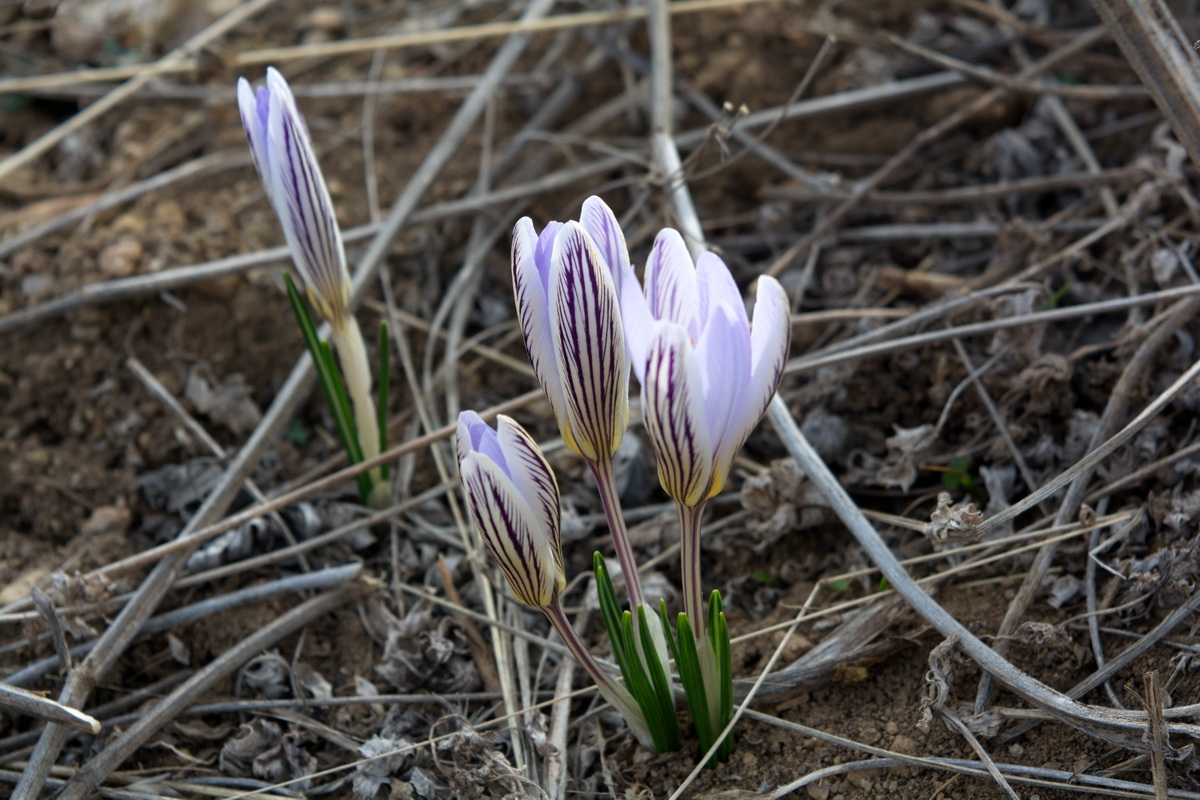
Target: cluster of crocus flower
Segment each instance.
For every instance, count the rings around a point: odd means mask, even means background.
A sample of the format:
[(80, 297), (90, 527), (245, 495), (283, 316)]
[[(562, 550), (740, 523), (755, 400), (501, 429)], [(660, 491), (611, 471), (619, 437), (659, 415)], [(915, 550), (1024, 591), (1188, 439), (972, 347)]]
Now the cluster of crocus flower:
[[(245, 78), (239, 78), (237, 89), (239, 110), (256, 169), (284, 233), (294, 263), (306, 288), (309, 301), (328, 323), (341, 368), (340, 375), (316, 334), (306, 310), (296, 297), (293, 303), (351, 460), (355, 462), (375, 457), (386, 447), (386, 426), (381, 424), (372, 391), (372, 377), (363, 336), (355, 317), (350, 313), (351, 285), (339, 223), (306, 126), (287, 82), (275, 68), (268, 68), (265, 85), (255, 90)], [(386, 471), (379, 466), (368, 473), (360, 483), (366, 503), (381, 508), (391, 500)], [(386, 347), (381, 349), (381, 412), (386, 410)]]
[[(616, 217), (598, 197), (586, 201), (579, 221), (548, 223), (539, 236), (528, 218), (518, 222), (513, 234), (512, 265), (517, 313), (527, 352), (552, 408), (566, 445), (585, 459), (598, 485), (631, 607), (621, 616), (600, 557), (595, 558), (597, 585), (612, 646), (626, 684), (623, 690), (591, 657), (561, 615), (558, 593), (565, 584), (557, 525), (559, 500), (554, 475), (527, 434), (506, 417), (494, 432), (472, 412), (464, 412), (459, 425), (460, 471), (473, 521), (519, 600), (544, 610), (600, 687), (645, 742), (647, 731), (659, 751), (677, 746), (667, 651), (674, 657), (703, 749), (713, 746), (732, 716), (732, 681), (728, 635), (717, 592), (704, 613), (700, 568), (701, 519), (706, 501), (723, 489), (735, 457), (778, 387), (791, 336), (786, 294), (774, 278), (760, 277), (752, 322), (729, 269), (717, 255), (707, 252), (694, 264), (679, 233), (667, 228), (657, 236), (639, 285)], [(648, 609), (615, 488), (612, 460), (628, 423), (628, 375), (631, 367), (642, 387), (643, 422), (657, 459), (660, 483), (679, 509), (684, 608), (673, 635), (662, 600), (657, 614)], [(730, 737), (716, 753), (722, 761), (733, 750)]]

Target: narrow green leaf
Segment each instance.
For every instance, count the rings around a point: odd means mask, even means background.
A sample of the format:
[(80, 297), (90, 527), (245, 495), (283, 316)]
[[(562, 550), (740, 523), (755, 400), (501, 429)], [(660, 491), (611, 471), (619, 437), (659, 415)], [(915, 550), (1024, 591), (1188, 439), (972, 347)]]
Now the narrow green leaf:
[[(390, 391), (390, 341), (388, 337), (388, 329), (386, 321), (381, 321), (378, 344), (379, 352), (378, 375), (378, 396), (377, 409), (379, 436), (379, 449), (381, 453), (388, 449), (388, 435), (387, 431), (388, 417), (388, 406)], [(383, 481), (388, 481), (390, 474), (390, 466), (384, 463), (380, 468), (380, 473)]]
[[(677, 649), (676, 662), (692, 714), (698, 740), (702, 752), (706, 752), (713, 744), (715, 737), (709, 713), (706, 691), (692, 627), (685, 612), (680, 612), (677, 619)], [(708, 764), (713, 767), (715, 762)]]
[(616, 594), (601, 553), (595, 551), (593, 559), (593, 566), (598, 597), (603, 620), (609, 636), (610, 646), (613, 651), (614, 656), (624, 675), (626, 658), (621, 633), (621, 624), (622, 614)]
[[(720, 687), (720, 717), (716, 731), (716, 736), (733, 720), (733, 681), (730, 637), (725, 616), (722, 612), (717, 615), (714, 626), (716, 645), (715, 649)], [(736, 747), (736, 741), (732, 730), (722, 743), (716, 755), (721, 762), (727, 761)], [(714, 591), (714, 604), (720, 606), (719, 594)]]
[[(313, 360), (323, 392), (331, 409), (337, 429), (351, 464), (362, 462), (362, 455), (357, 436), (354, 432), (353, 417), (349, 412), (349, 401), (338, 370), (327, 343), (320, 340), (309, 312), (289, 273), (284, 273), (284, 280), (288, 296), (307, 347)], [(371, 481), (370, 476), (363, 472), (356, 479), (361, 499), (365, 502), (370, 493)]]
[(644, 605), (638, 608), (637, 620), (642, 650), (646, 655), (646, 660), (654, 696), (659, 708), (659, 716), (666, 734), (669, 738), (669, 750), (678, 749), (680, 742), (677, 717), (675, 713), (672, 689), (663, 664), (660, 661), (658, 651), (646, 621), (647, 610)]

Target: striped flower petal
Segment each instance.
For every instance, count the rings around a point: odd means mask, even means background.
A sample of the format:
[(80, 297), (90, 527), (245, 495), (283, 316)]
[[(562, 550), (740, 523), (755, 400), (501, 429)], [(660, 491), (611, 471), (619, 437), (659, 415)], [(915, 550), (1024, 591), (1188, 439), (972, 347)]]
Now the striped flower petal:
[(712, 470), (706, 497), (714, 495), (722, 489), (734, 456), (745, 440), (740, 431), (745, 424), (746, 390), (751, 378), (751, 357), (750, 332), (725, 303), (720, 303), (712, 311), (694, 347), (695, 356), (702, 379), (704, 405), (710, 433)]
[(667, 494), (686, 506), (693, 506), (706, 498), (712, 470), (713, 445), (703, 399), (700, 370), (686, 330), (681, 325), (661, 320), (655, 326), (648, 350), (642, 396), (645, 428), (656, 453), (660, 483)]
[(247, 82), (239, 80), (239, 106), (255, 163), (282, 228), (294, 261), (307, 287), (311, 300), (323, 316), (338, 326), (345, 319), (350, 297), (350, 283), (341, 235), (328, 190), (317, 162), (309, 134), (287, 83), (276, 69), (268, 68), (266, 86), (254, 93)]
[(459, 419), (456, 440), (460, 475), (470, 516), (490, 552), (503, 571), (512, 593), (521, 602), (541, 608), (548, 607), (565, 584), (561, 544), (558, 488), (552, 470), (528, 434), (512, 419), (502, 416), (495, 431), (473, 412), (463, 412)]
[(544, 544), (555, 567), (555, 580), (558, 591), (565, 587), (565, 568), (560, 542), (561, 520), (560, 493), (553, 470), (533, 439), (516, 421), (506, 415), (498, 415), (497, 420), (497, 433), (499, 446), (504, 455), (513, 485), (529, 506), (542, 533)]
[(585, 200), (580, 217), (580, 223), (591, 237), (614, 280), (615, 289), (619, 298), (621, 291), (622, 279), (631, 269), (625, 238), (617, 220), (610, 208), (596, 195)]
[(568, 447), (578, 450), (570, 433), (570, 426), (566, 416), (566, 402), (556, 360), (552, 331), (550, 302), (548, 295), (550, 257), (539, 252), (552, 247), (555, 230), (548, 226), (542, 237), (538, 238), (530, 218), (520, 219), (514, 228), (511, 251), (511, 259), (516, 310), (525, 346), (536, 375), (546, 394)]
[(552, 334), (559, 375), (566, 403), (570, 434), (577, 451), (587, 459), (596, 460), (611, 457), (616, 451), (628, 422), (628, 366), (624, 336), (613, 279), (592, 239), (578, 222), (568, 222), (555, 238), (551, 259)]
[(667, 228), (662, 230), (656, 238), (645, 268), (645, 294), (653, 317), (658, 320), (668, 320), (684, 326), (693, 340), (698, 335), (696, 314), (698, 303), (695, 267), (682, 237), (676, 230)]

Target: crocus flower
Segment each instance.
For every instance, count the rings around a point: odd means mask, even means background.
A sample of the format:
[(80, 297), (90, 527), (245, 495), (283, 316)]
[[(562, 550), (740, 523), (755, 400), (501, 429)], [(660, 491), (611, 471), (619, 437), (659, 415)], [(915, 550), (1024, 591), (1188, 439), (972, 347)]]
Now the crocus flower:
[(497, 418), (497, 428), (493, 429), (472, 410), (460, 413), (457, 429), (456, 446), (460, 473), (471, 518), (489, 550), (503, 571), (513, 595), (523, 603), (544, 609), (549, 607), (566, 584), (560, 536), (560, 496), (554, 473), (536, 443), (518, 423), (503, 414)]
[(628, 367), (616, 282), (630, 264), (624, 238), (612, 211), (596, 196), (585, 201), (580, 222), (550, 222), (538, 236), (529, 218), (522, 218), (515, 226), (512, 244), (512, 265), (517, 312), (528, 355), (552, 407), (566, 444), (592, 462), (609, 461), (618, 447), (628, 421)]
[(283, 229), (291, 253), (314, 305), (336, 328), (347, 316), (351, 287), (341, 235), (330, 196), (317, 161), (309, 134), (286, 80), (274, 67), (267, 69), (266, 85), (254, 90), (244, 77), (238, 81), (238, 102), (243, 124), (260, 178)]
[[(349, 312), (351, 285), (340, 229), (306, 126), (287, 83), (277, 70), (268, 67), (265, 87), (254, 90), (243, 76), (237, 84), (239, 110), (258, 174), (282, 227), (295, 264), (305, 283), (310, 301), (329, 322), (344, 377), (347, 395), (352, 403), (358, 440), (365, 459), (380, 454), (379, 425), (371, 390), (372, 378), (364, 340), (356, 320)], [(390, 491), (379, 467), (371, 471), (372, 489), (368, 502), (373, 508), (385, 507), (390, 501)]]
[(644, 423), (657, 457), (660, 481), (667, 493), (683, 507), (698, 507), (723, 488), (735, 455), (765, 411), (781, 379), (790, 341), (789, 303), (780, 283), (768, 276), (759, 277), (753, 323), (748, 319), (740, 293), (725, 263), (713, 253), (704, 253), (694, 265), (680, 233), (665, 228), (655, 240), (645, 271), (645, 292), (641, 291), (630, 268), (622, 278), (621, 309), (632, 366), (642, 386)]

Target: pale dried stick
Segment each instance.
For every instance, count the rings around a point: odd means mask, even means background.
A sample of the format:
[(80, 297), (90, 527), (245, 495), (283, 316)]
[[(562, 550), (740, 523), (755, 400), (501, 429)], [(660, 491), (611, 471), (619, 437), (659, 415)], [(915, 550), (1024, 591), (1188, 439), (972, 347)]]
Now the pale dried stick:
[[(135, 93), (158, 73), (152, 67), (148, 69), (140, 65), (129, 81), (120, 86), (0, 162), (0, 180), (4, 180), (15, 171), (51, 149), (72, 133), (105, 114), (125, 99)], [(272, 4), (270, 0), (247, 0), (167, 54), (157, 64), (175, 66), (194, 62), (191, 56)]]
[(128, 757), (196, 698), (261, 651), (341, 605), (351, 596), (348, 587), (340, 587), (304, 602), (251, 634), (224, 652), (155, 705), (98, 754), (87, 761), (57, 796), (59, 800), (83, 800)]
[[(246, 50), (235, 55), (230, 66), (234, 68), (258, 65), (281, 64), (296, 60), (324, 58), (447, 43), (511, 37), (605, 25), (642, 19), (647, 14), (643, 7), (631, 7), (615, 11), (578, 12), (541, 19), (505, 21), (371, 37), (365, 37), (302, 45)], [(156, 62), (0, 80), (0, 94), (19, 93), (39, 88), (121, 80), (132, 77), (149, 79), (167, 74), (182, 74), (194, 71), (198, 65), (194, 58), (178, 58), (168, 62), (168, 56)], [(679, 15), (741, 7), (774, 0), (681, 0), (671, 4), (670, 14)]]
[[(962, 651), (1001, 683), (1028, 702), (1046, 710), (1065, 723), (1112, 744), (1139, 752), (1145, 752), (1144, 734), (1145, 724), (1102, 708), (1084, 705), (1046, 686), (1015, 667), (980, 640), (928, 595), (897, 561), (886, 544), (804, 437), (784, 402), (777, 396), (768, 408), (768, 415), (786, 448), (890, 583), (919, 615), (946, 637), (957, 636)], [(1176, 723), (1170, 730), (1173, 734), (1200, 739), (1200, 726)]]
[(17, 713), (54, 722), (94, 734), (99, 733), (101, 729), (101, 723), (90, 715), (6, 682), (0, 684), (0, 707), (8, 708)]
[(1092, 0), (1092, 4), (1124, 55), (1153, 96), (1159, 109), (1180, 142), (1187, 150), (1194, 164), (1200, 165), (1200, 82), (1196, 79), (1200, 71), (1200, 59), (1183, 33), (1174, 15), (1163, 0)]
[[(964, 123), (981, 110), (992, 106), (1004, 96), (1005, 89), (992, 89), (965, 106), (958, 109), (921, 132), (879, 169), (856, 186), (853, 195), (835, 208), (811, 231), (783, 254), (766, 270), (766, 274), (776, 276), (789, 266), (797, 257), (802, 256), (818, 241), (827, 235), (855, 208), (867, 192), (878, 188), (927, 145)], [(1069, 43), (1055, 50), (1034, 65), (1017, 73), (1020, 80), (1027, 80), (1101, 40), (1107, 34), (1102, 26), (1085, 32)]]
[[(408, 219), (419, 200), (465, 138), (502, 79), (508, 74), (527, 44), (527, 37), (513, 37), (502, 45), (476, 88), (458, 109), (443, 135), (412, 176), (355, 270), (351, 305), (359, 302), (400, 228)], [(72, 671), (59, 699), (66, 705), (81, 706), (97, 680), (108, 671), (167, 591), (191, 547), (173, 552), (157, 564), (132, 600), (126, 605), (85, 662)], [(256, 464), (263, 448), (277, 437), (313, 381), (312, 359), (306, 354), (299, 360), (255, 431), (223, 475), (220, 482), (179, 537), (184, 540), (196, 529), (213, 522), (229, 505), (245, 477)], [(48, 725), (31, 758), (31, 765), (13, 795), (20, 800), (33, 800), (65, 741), (65, 730), (55, 725)], [(486, 603), (491, 601), (485, 578), (480, 588)]]

